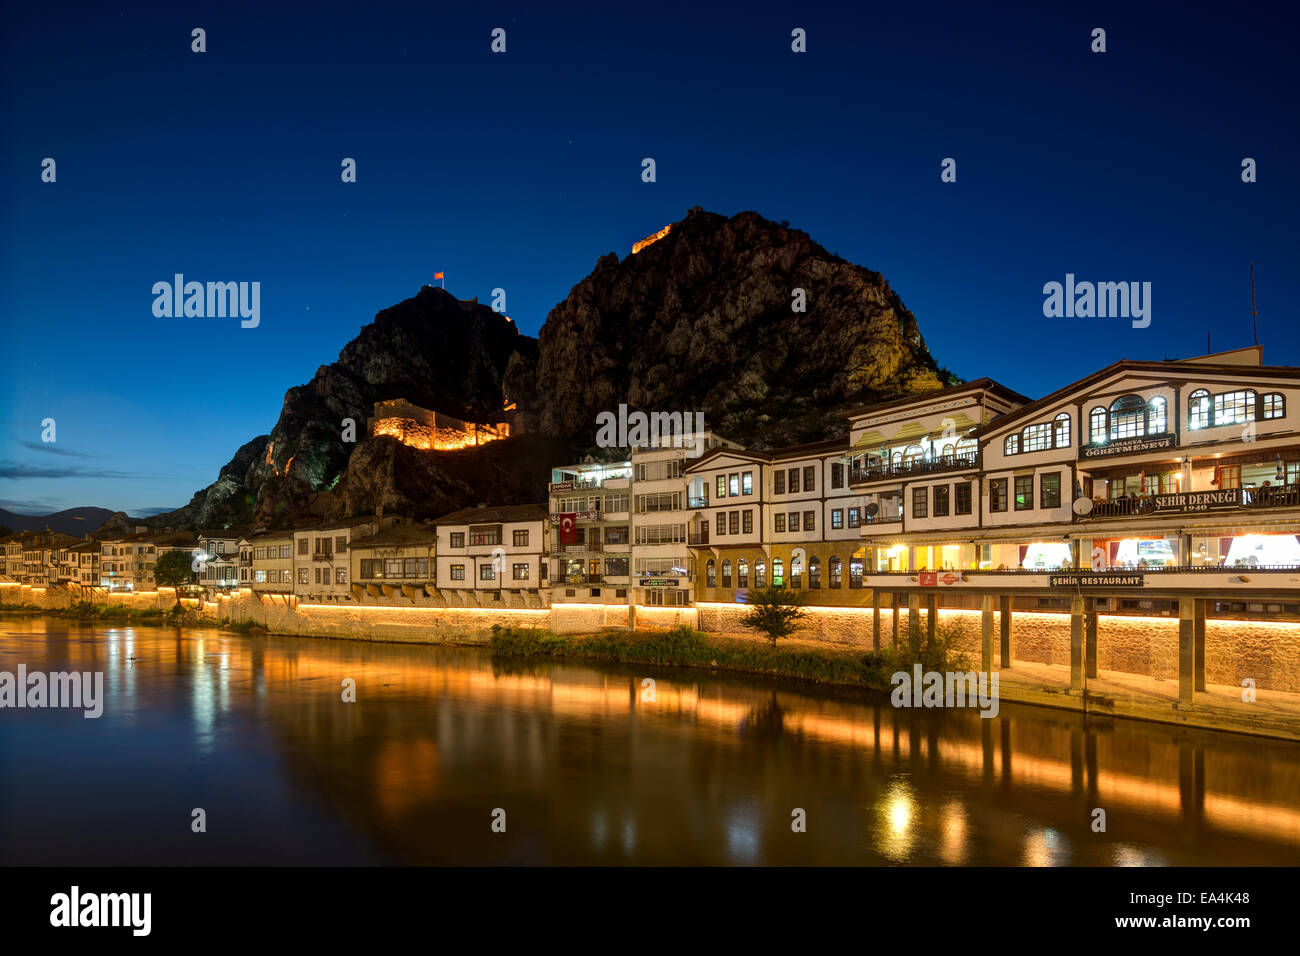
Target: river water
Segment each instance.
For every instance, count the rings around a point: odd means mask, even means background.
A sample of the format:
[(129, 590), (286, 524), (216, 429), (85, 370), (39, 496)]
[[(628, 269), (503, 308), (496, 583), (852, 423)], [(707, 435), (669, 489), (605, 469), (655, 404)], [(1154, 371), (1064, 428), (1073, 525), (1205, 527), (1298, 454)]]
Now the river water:
[[(869, 864), (1032, 865), (1300, 864), (1300, 745), (1006, 704), (992, 720), (971, 711), (896, 710), (885, 697), (751, 677), (675, 669), (494, 660), (485, 650), (244, 635), (212, 629), (90, 625), (33, 617), (0, 618), (0, 672), (103, 671), (105, 701), (100, 719), (69, 709), (0, 709), (0, 864)], [(344, 680), (355, 681), (355, 702), (344, 701)], [(199, 809), (206, 829), (193, 831)]]

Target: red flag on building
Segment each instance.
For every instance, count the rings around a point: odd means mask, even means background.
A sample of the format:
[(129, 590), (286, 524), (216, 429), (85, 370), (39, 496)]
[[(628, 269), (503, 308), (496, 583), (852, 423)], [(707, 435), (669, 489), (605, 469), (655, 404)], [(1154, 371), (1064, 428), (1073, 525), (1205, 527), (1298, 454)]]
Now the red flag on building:
[(559, 518), (560, 540), (561, 545), (576, 543), (578, 539), (576, 523), (577, 518), (576, 513), (560, 513)]

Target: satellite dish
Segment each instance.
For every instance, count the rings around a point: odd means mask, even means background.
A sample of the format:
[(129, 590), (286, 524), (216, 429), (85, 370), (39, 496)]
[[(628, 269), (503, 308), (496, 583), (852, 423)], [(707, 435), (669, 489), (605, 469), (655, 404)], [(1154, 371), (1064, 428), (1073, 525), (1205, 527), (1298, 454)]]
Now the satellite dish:
[(879, 504), (873, 502), (866, 505), (864, 510), (868, 516), (873, 517), (877, 515), (879, 511)]
[(1080, 497), (1073, 502), (1072, 509), (1075, 515), (1084, 516), (1090, 514), (1094, 507), (1093, 501), (1088, 498)]

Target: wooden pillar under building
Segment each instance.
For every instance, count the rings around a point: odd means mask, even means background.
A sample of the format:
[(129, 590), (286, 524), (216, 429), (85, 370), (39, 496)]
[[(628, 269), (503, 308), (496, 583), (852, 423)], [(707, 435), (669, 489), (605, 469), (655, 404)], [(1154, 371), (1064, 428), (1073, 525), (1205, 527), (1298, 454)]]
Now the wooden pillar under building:
[(1006, 669), (1012, 667), (1013, 657), (1013, 652), (1011, 632), (1011, 595), (1001, 595), (1000, 600), (1000, 642), (1001, 668)]
[(920, 593), (912, 590), (908, 595), (908, 622), (907, 626), (908, 634), (909, 650), (914, 659), (920, 656)]
[(872, 612), (873, 625), (872, 630), (873, 642), (873, 651), (878, 654), (881, 648), (880, 633), (880, 591), (877, 589), (873, 589), (872, 602)]
[(1072, 693), (1081, 693), (1085, 688), (1083, 616), (1084, 598), (1076, 594), (1071, 599), (1070, 648), (1070, 689)]
[(1194, 659), (1194, 690), (1202, 692), (1206, 690), (1205, 656), (1206, 648), (1206, 629), (1207, 599), (1197, 598), (1194, 604), (1193, 633)]
[(981, 670), (988, 673), (992, 672), (993, 644), (993, 596), (985, 593), (982, 597), (981, 616)]
[(1195, 598), (1179, 598), (1179, 707), (1191, 707), (1194, 701), (1195, 681)]
[(1091, 606), (1085, 611), (1084, 620), (1085, 648), (1085, 677), (1090, 678), (1098, 678), (1098, 614)]
[(900, 615), (901, 594), (898, 592), (893, 592), (891, 596), (892, 612), (892, 646), (896, 649), (899, 645)]
[(927, 642), (932, 645), (936, 637), (937, 611), (938, 602), (936, 593), (930, 593), (927, 597)]

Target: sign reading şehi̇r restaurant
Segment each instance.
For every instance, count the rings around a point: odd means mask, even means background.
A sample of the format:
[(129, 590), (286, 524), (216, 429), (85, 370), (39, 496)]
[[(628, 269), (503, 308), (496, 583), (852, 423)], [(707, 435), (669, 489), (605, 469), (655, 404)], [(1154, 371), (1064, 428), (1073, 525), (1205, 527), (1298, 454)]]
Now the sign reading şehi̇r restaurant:
[(1105, 572), (1088, 572), (1061, 573), (1049, 575), (1049, 587), (1093, 588), (1106, 587), (1144, 587), (1144, 577), (1141, 573)]
[(1080, 448), (1080, 457), (1085, 459), (1106, 457), (1125, 454), (1132, 454), (1166, 449), (1175, 447), (1175, 437), (1171, 434), (1156, 437), (1120, 439), (1101, 445), (1087, 445)]

